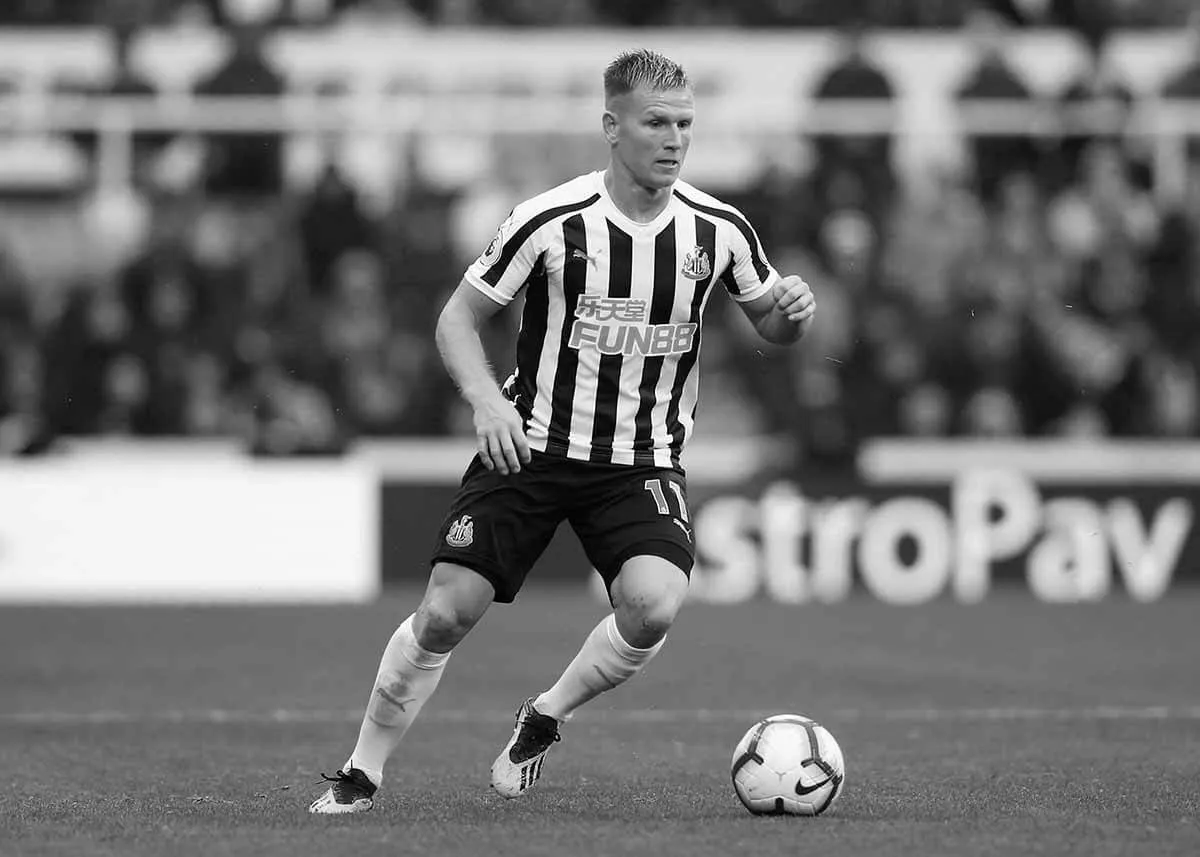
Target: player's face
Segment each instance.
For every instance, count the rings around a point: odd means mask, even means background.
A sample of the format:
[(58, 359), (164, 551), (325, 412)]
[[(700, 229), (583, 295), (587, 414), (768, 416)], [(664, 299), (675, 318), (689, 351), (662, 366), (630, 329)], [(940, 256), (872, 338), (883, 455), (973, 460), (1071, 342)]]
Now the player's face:
[(653, 188), (667, 188), (677, 179), (690, 145), (694, 115), (694, 98), (690, 89), (652, 90), (640, 87), (618, 98), (612, 110), (616, 120), (612, 127), (613, 155), (625, 166), (640, 185)]

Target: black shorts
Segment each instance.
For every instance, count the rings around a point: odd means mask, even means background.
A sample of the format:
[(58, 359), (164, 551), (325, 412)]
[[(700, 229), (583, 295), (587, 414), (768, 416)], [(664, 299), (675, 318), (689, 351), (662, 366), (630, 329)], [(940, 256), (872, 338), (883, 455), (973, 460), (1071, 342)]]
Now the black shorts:
[(512, 602), (528, 574), (563, 520), (569, 521), (590, 560), (609, 589), (625, 561), (637, 555), (658, 555), (690, 574), (694, 559), (691, 525), (688, 521), (684, 475), (677, 470), (644, 465), (623, 465), (583, 462), (535, 452), (519, 473), (505, 475), (485, 469), (477, 455), (469, 465), (438, 536), (431, 562), (450, 562), (473, 569), (494, 585), (496, 602)]

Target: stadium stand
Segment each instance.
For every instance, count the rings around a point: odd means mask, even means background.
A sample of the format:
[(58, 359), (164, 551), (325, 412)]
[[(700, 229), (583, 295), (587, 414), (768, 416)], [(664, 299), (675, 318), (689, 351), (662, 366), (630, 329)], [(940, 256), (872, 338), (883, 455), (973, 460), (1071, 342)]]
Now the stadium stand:
[[(1008, 2), (970, 11), (950, 0), (626, 2), (493, 3), (488, 0), (258, 0), (159, 3), (20, 0), (0, 9), (0, 452), (38, 454), (64, 435), (239, 436), (261, 454), (334, 453), (358, 436), (454, 434), (470, 428), (437, 360), (429, 331), (441, 300), (523, 193), (596, 164), (596, 141), (507, 126), (503, 106), (553, 98), (595, 112), (592, 61), (553, 77), (444, 58), (442, 64), (405, 63), (395, 47), (430, 29), (449, 38), (487, 39), (488, 27), (695, 26), (698, 40), (740, 26), (786, 55), (792, 38), (820, 38), (815, 61), (770, 103), (812, 106), (824, 98), (915, 115), (850, 131), (832, 122), (811, 133), (783, 109), (760, 130), (725, 113), (709, 147), (696, 146), (694, 181), (714, 184), (756, 222), (778, 268), (803, 272), (820, 296), (821, 322), (801, 350), (762, 353), (733, 314), (706, 344), (704, 432), (789, 436), (803, 462), (837, 464), (870, 435), (1028, 435), (1197, 436), (1200, 428), (1200, 215), (1200, 159), (1145, 118), (1159, 97), (1200, 99), (1200, 36), (1165, 32), (1188, 22), (1187, 2)], [(477, 98), (487, 135), (429, 131), (336, 133), (337, 103), (359, 117), (437, 100)], [(936, 98), (912, 99), (913, 77), (887, 38), (889, 29), (947, 47), (948, 84)], [(721, 59), (696, 70), (702, 104), (731, 105), (753, 88), (750, 66)], [(283, 104), (267, 121), (220, 129), (193, 121), (205, 97)], [(1041, 118), (1007, 134), (973, 133), (1002, 107), (1016, 105)], [(137, 128), (105, 125), (104, 98), (146, 98)], [(499, 351), (514, 319), (504, 316), (491, 345)], [(915, 137), (902, 126), (930, 116), (933, 125)], [(324, 129), (295, 118), (325, 112)], [(1046, 39), (1066, 48), (1044, 61)]]

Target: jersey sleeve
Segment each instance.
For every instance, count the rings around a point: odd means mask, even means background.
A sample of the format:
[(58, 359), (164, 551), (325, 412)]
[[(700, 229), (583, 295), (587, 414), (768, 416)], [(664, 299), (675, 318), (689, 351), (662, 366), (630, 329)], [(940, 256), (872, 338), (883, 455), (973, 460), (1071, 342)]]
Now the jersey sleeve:
[(466, 281), (501, 305), (506, 305), (512, 301), (529, 277), (541, 252), (537, 245), (537, 235), (536, 224), (527, 222), (519, 205), (500, 226), (496, 234), (480, 256), (468, 268), (464, 275)]
[(747, 220), (740, 213), (734, 212), (727, 218), (731, 263), (721, 281), (735, 301), (744, 302), (756, 299), (770, 289), (780, 277), (777, 271), (770, 265), (757, 235)]

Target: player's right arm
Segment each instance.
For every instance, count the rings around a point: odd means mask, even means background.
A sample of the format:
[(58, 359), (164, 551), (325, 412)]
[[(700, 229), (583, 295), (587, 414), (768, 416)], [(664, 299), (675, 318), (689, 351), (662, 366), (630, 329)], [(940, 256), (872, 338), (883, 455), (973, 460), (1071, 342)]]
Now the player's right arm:
[(505, 474), (519, 472), (522, 463), (530, 461), (530, 450), (524, 433), (523, 422), (512, 403), (503, 396), (488, 363), (480, 335), (483, 325), (510, 302), (524, 285), (538, 258), (537, 224), (531, 223), (522, 204), (499, 227), (496, 235), (481, 255), (469, 268), (439, 317), (436, 334), (439, 351), (448, 371), (472, 409), (480, 458), (485, 467)]
[(489, 366), (480, 335), (483, 325), (504, 307), (464, 279), (454, 292), (440, 314), (436, 331), (436, 341), (444, 364), (465, 399), (472, 408), (480, 460), (486, 468), (506, 474), (520, 471), (522, 463), (530, 461), (530, 452), (523, 428), (523, 422), (512, 403), (503, 396)]

